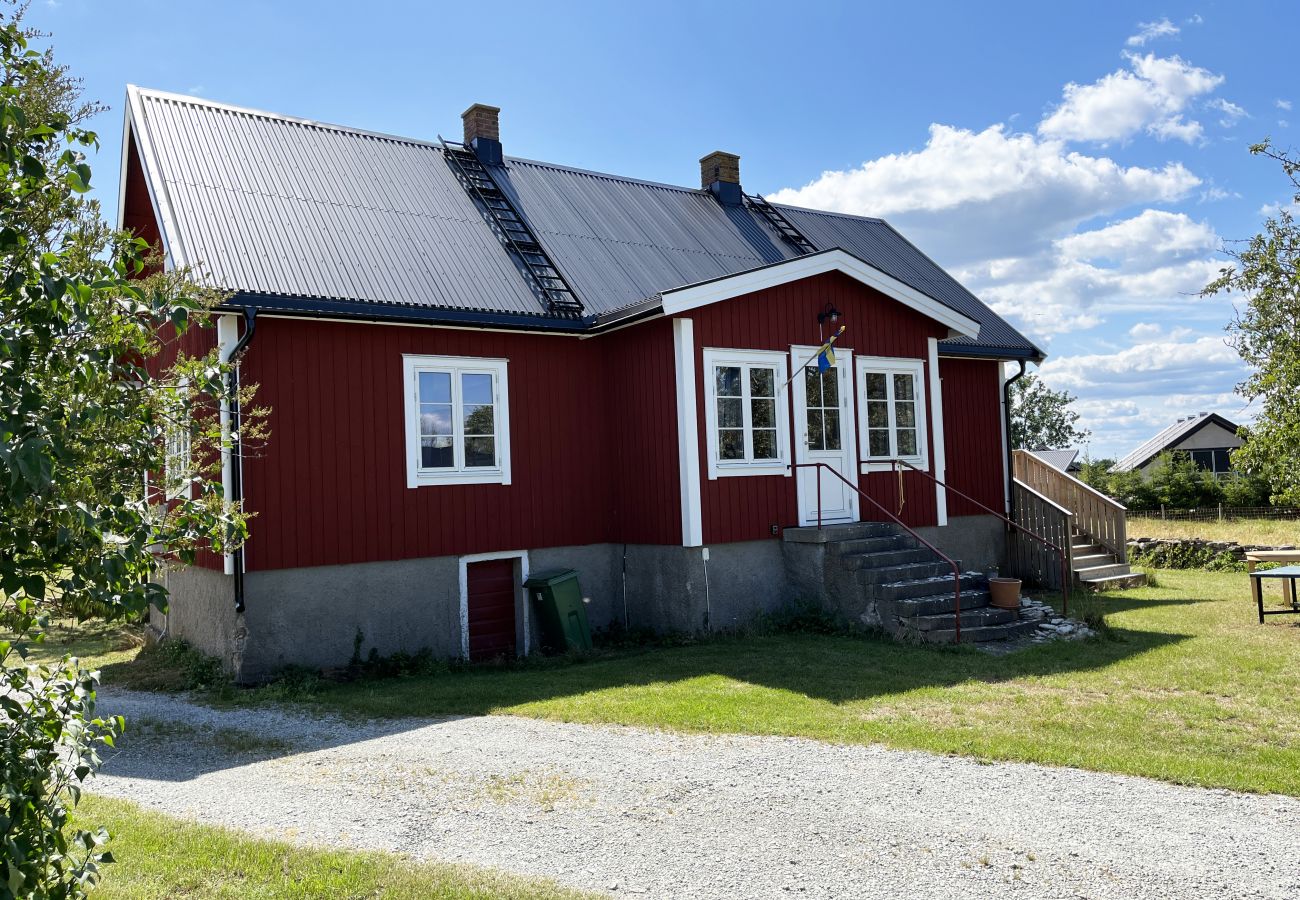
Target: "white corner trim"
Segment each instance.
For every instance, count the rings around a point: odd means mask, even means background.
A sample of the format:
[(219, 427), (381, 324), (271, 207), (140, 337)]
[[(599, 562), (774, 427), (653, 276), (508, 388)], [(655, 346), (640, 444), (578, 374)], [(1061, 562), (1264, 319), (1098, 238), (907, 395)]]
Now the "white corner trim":
[[(789, 446), (788, 402), (783, 395), (788, 378), (788, 355), (782, 351), (706, 348), (702, 350), (704, 379), (703, 388), (705, 416), (705, 433), (707, 476), (710, 481), (721, 477), (760, 476), (774, 476), (791, 477)], [(722, 462), (719, 457), (717, 426), (716, 385), (711, 372), (716, 365), (758, 365), (775, 369), (775, 398), (778, 459), (758, 462)], [(747, 409), (744, 414), (747, 418), (751, 414)]]
[(938, 340), (932, 337), (927, 340), (928, 348), (927, 366), (929, 378), (930, 415), (932, 422), (931, 434), (933, 445), (933, 473), (939, 483), (935, 484), (936, 494), (937, 525), (942, 526), (948, 524), (947, 490), (943, 483), (946, 483), (946, 456), (942, 391), (938, 355)]
[[(407, 487), (412, 488), (451, 484), (511, 484), (511, 442), (509, 414), (508, 360), (501, 358), (464, 357), (402, 354), (403, 410), (403, 444), (406, 460)], [(436, 369), (452, 372), (453, 418), (460, 403), (460, 374), (490, 374), (494, 376), (495, 392), (494, 398), (495, 434), (498, 464), (495, 468), (453, 468), (445, 472), (421, 469), (419, 463), (420, 442), (417, 398), (418, 372), (425, 369)], [(453, 449), (457, 459), (463, 454), (460, 443), (454, 440)]]
[(962, 336), (977, 337), (980, 329), (979, 323), (839, 248), (800, 257), (699, 284), (686, 286), (662, 292), (662, 309), (667, 316), (724, 300), (831, 271), (838, 271), (890, 297), (948, 327)]
[(468, 564), (476, 562), (516, 558), (520, 559), (520, 579), (517, 588), (517, 601), (523, 633), (522, 649), (517, 649), (517, 655), (527, 656), (530, 651), (531, 630), (530, 625), (528, 595), (523, 585), (529, 577), (529, 556), (527, 550), (516, 550), (466, 555), (458, 557), (458, 571), (461, 659), (469, 660), (468, 605)]
[(1003, 469), (1003, 479), (1004, 485), (1003, 496), (1004, 514), (1010, 517), (1012, 511), (1010, 506), (1011, 480), (1011, 474), (1008, 468), (1009, 446), (1009, 436), (1007, 432), (1007, 419), (1006, 390), (1008, 378), (1006, 372), (1006, 364), (999, 361), (999, 421), (1001, 436), (1001, 450), (999, 467)]
[[(229, 443), (231, 435), (231, 408), (228, 396), (221, 401), (219, 417), (223, 449), (221, 461), (221, 480), (224, 498), (229, 499), (233, 490), (233, 464)], [(238, 325), (239, 317), (235, 315), (220, 315), (217, 319), (217, 340), (219, 361), (224, 364), (230, 361), (231, 355), (238, 340)], [(224, 556), (224, 575), (235, 575), (234, 555), (227, 552)]]
[(682, 519), (682, 546), (702, 546), (702, 520), (696, 378), (693, 320), (686, 318), (675, 318), (673, 322), (680, 488)]

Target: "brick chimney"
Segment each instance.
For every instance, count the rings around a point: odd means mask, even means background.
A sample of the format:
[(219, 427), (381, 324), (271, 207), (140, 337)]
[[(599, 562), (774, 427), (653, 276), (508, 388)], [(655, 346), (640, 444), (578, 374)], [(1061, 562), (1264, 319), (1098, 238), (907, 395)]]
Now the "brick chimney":
[(476, 103), (472, 105), (462, 113), (465, 146), (472, 149), (482, 162), (499, 165), (504, 161), (499, 130), (499, 107)]
[(740, 156), (722, 151), (715, 151), (700, 159), (701, 171), (701, 188), (711, 191), (718, 200), (725, 205), (740, 205), (742, 201), (739, 168)]

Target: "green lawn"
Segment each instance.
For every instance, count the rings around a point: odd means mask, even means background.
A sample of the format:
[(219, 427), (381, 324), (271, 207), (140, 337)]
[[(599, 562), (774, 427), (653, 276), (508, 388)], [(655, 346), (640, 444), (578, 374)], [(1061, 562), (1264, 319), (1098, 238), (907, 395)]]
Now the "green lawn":
[(522, 900), (555, 900), (590, 896), (562, 889), (549, 882), (520, 879), (469, 867), (415, 862), (393, 854), (312, 849), (252, 838), (231, 830), (190, 823), (146, 810), (121, 800), (87, 795), (78, 807), (75, 819), (89, 827), (106, 827), (112, 836), (109, 846), (117, 861), (103, 868), (104, 882), (91, 895), (102, 900), (146, 900), (182, 897), (275, 900), (295, 898), (437, 898), (441, 900), (488, 900), (492, 898), (518, 898)]
[[(1244, 574), (1189, 570), (1157, 572), (1158, 586), (1079, 599), (1070, 612), (1099, 611), (1108, 625), (1107, 636), (1094, 640), (1038, 646), (1000, 658), (969, 650), (923, 648), (863, 637), (787, 634), (710, 641), (673, 647), (606, 652), (582, 663), (459, 670), (434, 675), (322, 685), (294, 701), (305, 708), (366, 717), (461, 715), (504, 713), (575, 722), (616, 723), (692, 731), (787, 735), (1080, 767), (1148, 776), (1176, 782), (1300, 795), (1300, 618), (1276, 617), (1257, 625)], [(115, 659), (103, 669), (108, 683), (169, 687), (187, 682), (154, 653), (136, 662)], [(281, 702), (294, 692), (274, 687), (236, 693), (233, 703)]]

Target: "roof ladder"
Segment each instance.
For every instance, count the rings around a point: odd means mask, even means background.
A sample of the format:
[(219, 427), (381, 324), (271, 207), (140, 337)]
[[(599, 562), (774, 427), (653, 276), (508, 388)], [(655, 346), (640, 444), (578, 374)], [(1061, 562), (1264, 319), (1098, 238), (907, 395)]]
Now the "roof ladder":
[(795, 247), (801, 255), (816, 252), (816, 248), (788, 219), (782, 212), (764, 199), (761, 194), (752, 195), (744, 194), (744, 198), (751, 207), (759, 213), (772, 225), (785, 241)]
[(523, 217), (499, 187), (487, 167), (482, 164), (473, 151), (462, 144), (451, 143), (439, 136), (445, 154), (466, 190), (480, 202), (500, 240), (512, 251), (532, 280), (537, 290), (546, 301), (549, 313), (580, 317), (584, 306), (559, 269), (550, 259)]

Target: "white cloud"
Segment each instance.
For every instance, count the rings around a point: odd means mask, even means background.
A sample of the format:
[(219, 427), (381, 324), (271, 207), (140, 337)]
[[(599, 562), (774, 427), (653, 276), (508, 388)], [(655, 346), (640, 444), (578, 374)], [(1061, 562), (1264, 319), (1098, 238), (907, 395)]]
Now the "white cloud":
[(1133, 47), (1143, 46), (1150, 41), (1161, 38), (1175, 36), (1181, 30), (1167, 18), (1163, 18), (1158, 21), (1138, 24), (1138, 32), (1128, 38), (1126, 42), (1128, 46)]
[(1284, 99), (1277, 99), (1275, 102), (1275, 106), (1279, 109), (1286, 111), (1290, 111), (1292, 108), (1292, 101)]
[(1069, 235), (1055, 242), (1065, 258), (1076, 260), (1109, 260), (1128, 268), (1149, 266), (1153, 263), (1212, 251), (1221, 244), (1215, 230), (1206, 223), (1193, 221), (1187, 214), (1147, 209), (1137, 216), (1090, 231)]
[(1186, 62), (1177, 56), (1162, 58), (1152, 54), (1140, 55), (1125, 53), (1129, 68), (1110, 73), (1090, 84), (1069, 83), (1063, 88), (1063, 102), (1039, 123), (1039, 135), (1050, 138), (1104, 142), (1127, 139), (1142, 131), (1162, 140), (1174, 138), (1191, 143), (1201, 139), (1203, 129), (1199, 122), (1183, 119), (1183, 113), (1194, 100), (1213, 91), (1224, 81), (1224, 77)]
[(1278, 119), (1278, 125), (1283, 128), (1289, 127), (1289, 121), (1285, 119)]
[(1223, 115), (1219, 122), (1222, 127), (1227, 128), (1233, 127), (1239, 119), (1249, 117), (1247, 111), (1237, 104), (1222, 98), (1214, 98), (1207, 103), (1208, 107), (1218, 109)]
[(1092, 457), (1118, 457), (1178, 418), (1201, 411), (1219, 411), (1239, 422), (1244, 418), (1244, 401), (1233, 392), (1233, 386), (1246, 375), (1237, 353), (1227, 345), (1222, 334), (1196, 334), (1182, 327), (1167, 331), (1155, 323), (1140, 323), (1129, 330), (1134, 343), (1114, 353), (1083, 354), (1047, 360), (1039, 371), (1045, 383), (1056, 390), (1067, 390), (1080, 398), (1074, 405), (1083, 425), (1093, 432), (1090, 449)]
[(1203, 23), (1203, 17), (1198, 13), (1193, 15), (1185, 20), (1184, 24), (1199, 25)]
[(1050, 248), (1051, 241), (1087, 220), (1139, 204), (1179, 200), (1200, 186), (1200, 180), (1181, 164), (1172, 163), (1159, 168), (1125, 167), (1108, 158), (1067, 151), (1062, 143), (1008, 130), (999, 124), (978, 132), (935, 124), (923, 149), (880, 157), (849, 171), (829, 171), (800, 189), (782, 189), (770, 196), (773, 201), (856, 214), (889, 217), (908, 237), (950, 266), (1010, 256), (1025, 256)]

